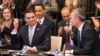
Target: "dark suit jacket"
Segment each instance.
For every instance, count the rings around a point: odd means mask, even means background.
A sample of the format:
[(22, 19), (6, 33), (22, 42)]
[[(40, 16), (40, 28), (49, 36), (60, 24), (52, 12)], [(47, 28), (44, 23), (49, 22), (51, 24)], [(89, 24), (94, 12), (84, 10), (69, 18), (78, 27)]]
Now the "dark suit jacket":
[(19, 2), (19, 0), (15, 0), (14, 2), (15, 4), (15, 8), (13, 9), (14, 11), (14, 16), (17, 18), (23, 18), (23, 13), (25, 9), (24, 8), (24, 0), (20, 0)]
[(45, 17), (43, 24), (41, 25), (47, 26), (49, 28), (52, 35), (54, 34), (55, 26), (54, 22), (53, 21), (46, 18)]
[(11, 38), (13, 42), (12, 43), (20, 42), (22, 45), (27, 45), (32, 47), (35, 46), (36, 46), (37, 50), (40, 51), (46, 51), (50, 50), (50, 33), (47, 27), (43, 26), (39, 24), (36, 25), (36, 26), (34, 35), (32, 40), (32, 44), (30, 45), (29, 43), (28, 30), (28, 26), (26, 25), (21, 28), (17, 36), (17, 37), (16, 39), (16, 35), (12, 35), (14, 36)]
[[(67, 34), (66, 36), (67, 32), (63, 29), (65, 28), (63, 28), (62, 33), (61, 37), (62, 36), (63, 37), (62, 40), (62, 47), (61, 50), (66, 42), (66, 38)], [(65, 27), (66, 26), (66, 22), (62, 20), (62, 22), (61, 20), (58, 24), (58, 29), (60, 27)], [(77, 34), (76, 31), (78, 30), (73, 26), (72, 25), (72, 30), (75, 35)], [(76, 46), (76, 41), (74, 41), (75, 43)]]
[[(81, 48), (79, 48), (75, 50), (74, 50), (73, 54), (91, 54), (91, 55), (96, 53), (97, 52), (94, 52), (98, 50), (100, 53), (100, 46), (98, 45), (100, 42), (98, 42), (99, 40), (99, 36), (95, 29), (88, 24), (86, 22), (83, 26), (81, 34)], [(74, 38), (73, 40), (76, 41), (78, 40)], [(77, 36), (76, 38), (78, 38)], [(77, 47), (77, 46), (76, 45), (76, 47)]]

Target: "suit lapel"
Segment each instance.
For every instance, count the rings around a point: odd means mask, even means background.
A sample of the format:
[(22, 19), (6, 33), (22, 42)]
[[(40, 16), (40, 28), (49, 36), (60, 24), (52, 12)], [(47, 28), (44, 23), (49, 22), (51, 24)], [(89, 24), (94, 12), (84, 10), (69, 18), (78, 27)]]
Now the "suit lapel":
[(38, 42), (37, 41), (36, 39), (39, 37), (40, 31), (39, 33), (40, 29), (39, 24), (37, 23), (34, 34), (32, 40), (31, 46), (35, 45), (34, 44), (34, 41)]
[(84, 34), (86, 26), (86, 24), (85, 22), (82, 28), (81, 37), (81, 41), (82, 47), (85, 39)]

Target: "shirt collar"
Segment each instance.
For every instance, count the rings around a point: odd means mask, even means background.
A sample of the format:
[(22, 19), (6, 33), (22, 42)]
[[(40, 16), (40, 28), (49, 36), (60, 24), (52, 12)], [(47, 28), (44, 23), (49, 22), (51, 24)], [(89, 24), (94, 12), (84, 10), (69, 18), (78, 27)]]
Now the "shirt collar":
[(44, 17), (43, 17), (40, 19), (42, 23), (44, 21)]
[(80, 32), (82, 30), (84, 23), (84, 21), (78, 29)]
[(31, 26), (29, 26), (29, 30), (30, 29), (32, 28), (32, 29), (35, 28), (36, 28), (37, 22), (35, 25)]
[(43, 24), (43, 22), (45, 18), (45, 17), (40, 18), (42, 19), (37, 19), (41, 21), (40, 24)]

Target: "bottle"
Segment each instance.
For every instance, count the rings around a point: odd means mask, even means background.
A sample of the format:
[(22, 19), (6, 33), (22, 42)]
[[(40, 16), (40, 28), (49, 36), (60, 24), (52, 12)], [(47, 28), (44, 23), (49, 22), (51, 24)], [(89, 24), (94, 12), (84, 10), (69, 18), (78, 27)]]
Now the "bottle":
[(22, 49), (22, 54), (20, 55), (26, 55), (27, 51), (27, 46), (24, 46)]
[(59, 56), (59, 52), (58, 49), (55, 49), (55, 51), (54, 56)]

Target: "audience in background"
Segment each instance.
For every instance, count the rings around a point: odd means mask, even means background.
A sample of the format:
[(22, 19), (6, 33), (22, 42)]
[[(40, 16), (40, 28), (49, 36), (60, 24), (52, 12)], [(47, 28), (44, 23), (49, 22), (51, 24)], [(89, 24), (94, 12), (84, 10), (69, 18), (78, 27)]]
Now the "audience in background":
[(15, 6), (14, 1), (15, 0), (3, 0), (2, 4), (0, 5), (0, 9), (3, 9), (5, 7), (11, 7), (13, 10)]
[[(96, 30), (100, 33), (100, 23), (99, 18), (92, 17), (92, 20), (94, 24)], [(95, 3), (96, 6), (99, 10), (100, 8), (100, 0), (97, 0)]]
[(58, 5), (56, 0), (43, 0), (42, 3), (41, 2), (41, 0), (40, 1), (40, 3), (43, 4), (46, 8), (46, 14), (47, 16), (53, 18), (51, 19), (56, 19), (56, 15), (58, 11)]
[(38, 19), (38, 22), (42, 25), (47, 26), (50, 30), (51, 34), (53, 35), (55, 30), (55, 26), (54, 22), (44, 15), (46, 14), (45, 11), (46, 11), (45, 7), (41, 4), (35, 4), (34, 7), (35, 13)]
[[(0, 35), (3, 35), (0, 37), (4, 37), (5, 41), (7, 45), (12, 45), (11, 40), (11, 38), (12, 34), (10, 34), (14, 31), (18, 31), (19, 27), (19, 21), (16, 17), (15, 19), (14, 16), (12, 9), (10, 7), (6, 7), (2, 9), (1, 15), (1, 19), (0, 20), (4, 20), (3, 21), (0, 27)], [(8, 46), (8, 48), (13, 48), (10, 46)]]
[(13, 0), (3, 0), (3, 2), (0, 6), (1, 11), (4, 7), (11, 7), (12, 8), (14, 12), (14, 16), (17, 18), (22, 18), (23, 10), (24, 12), (23, 1), (21, 0), (20, 2), (16, 0), (17, 1)]

